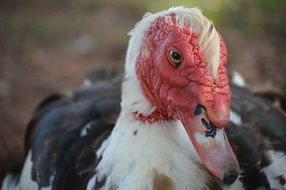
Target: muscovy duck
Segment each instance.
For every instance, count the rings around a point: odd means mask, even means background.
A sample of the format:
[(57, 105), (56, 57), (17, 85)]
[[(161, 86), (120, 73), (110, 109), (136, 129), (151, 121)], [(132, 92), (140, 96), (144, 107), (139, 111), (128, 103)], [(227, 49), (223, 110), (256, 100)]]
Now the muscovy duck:
[(146, 14), (130, 33), (131, 36), (127, 52), (124, 76), (108, 82), (100, 82), (77, 89), (65, 94), (57, 94), (49, 97), (37, 108), (28, 126), (25, 142), (27, 157), (18, 182), (7, 176), (1, 189), (20, 189), (25, 190), (50, 189), (57, 190), (68, 189), (141, 190), (230, 189), (286, 189), (286, 163), (286, 119), (285, 112), (274, 106), (269, 100), (255, 96), (246, 89), (233, 85), (231, 93), (225, 66), (227, 62), (227, 50), (223, 39), (214, 27), (213, 23), (209, 20), (196, 8), (175, 7), (155, 14)]

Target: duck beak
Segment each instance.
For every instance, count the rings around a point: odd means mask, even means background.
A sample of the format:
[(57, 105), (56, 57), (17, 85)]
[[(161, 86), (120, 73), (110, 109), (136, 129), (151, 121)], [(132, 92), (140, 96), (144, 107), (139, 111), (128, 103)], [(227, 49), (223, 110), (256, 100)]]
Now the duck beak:
[[(224, 130), (224, 127), (220, 126), (219, 128), (214, 125), (209, 119), (205, 111), (200, 111), (197, 113), (192, 113), (178, 112), (178, 118), (182, 123), (194, 147), (206, 168), (214, 175), (218, 177), (223, 183), (229, 185), (235, 182), (240, 170), (238, 162), (232, 149), (230, 145)], [(221, 123), (226, 123), (224, 117), (224, 121)], [(197, 109), (201, 109), (200, 107)], [(215, 120), (218, 121), (219, 119)]]

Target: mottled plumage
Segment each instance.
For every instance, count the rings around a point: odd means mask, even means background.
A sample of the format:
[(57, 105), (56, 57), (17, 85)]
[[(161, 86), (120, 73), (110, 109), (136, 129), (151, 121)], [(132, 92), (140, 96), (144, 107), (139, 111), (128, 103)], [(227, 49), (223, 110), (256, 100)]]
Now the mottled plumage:
[[(270, 187), (276, 189), (282, 189), (282, 187), (286, 188), (285, 178), (286, 168), (286, 115), (284, 111), (278, 108), (269, 100), (255, 95), (246, 89), (233, 85), (232, 88), (232, 100), (231, 109), (241, 117), (241, 124), (237, 124), (231, 123), (226, 130), (229, 139), (239, 161), (241, 169), (241, 177), (238, 179), (242, 181), (245, 189), (257, 189), (261, 188), (270, 189)], [(269, 177), (269, 171), (266, 171), (262, 168), (265, 168), (273, 163), (272, 155), (269, 155), (269, 151), (277, 152), (278, 151), (282, 153), (281, 159), (284, 160), (284, 164), (279, 168), (282, 170), (273, 170), (275, 179), (271, 179), (277, 182), (280, 186), (271, 187), (267, 174)], [(284, 169), (284, 174), (282, 173)]]
[[(85, 189), (85, 185), (94, 172), (94, 167), (99, 158), (96, 158), (95, 151), (101, 144), (104, 139), (110, 134), (120, 110), (120, 86), (110, 83), (99, 83), (91, 87), (82, 87), (66, 94), (58, 95), (53, 95), (46, 99), (37, 109), (28, 127), (26, 138), (26, 151), (31, 150), (33, 166), (32, 171), (32, 179), (38, 182), (40, 187), (47, 187), (52, 183), (53, 189), (63, 189), (63, 187), (70, 189)], [(53, 181), (50, 180), (53, 175)]]
[[(53, 189), (86, 189), (88, 180), (95, 174), (94, 169), (98, 163), (99, 158), (97, 158), (95, 152), (100, 146), (103, 140), (109, 136), (120, 110), (120, 87), (111, 83), (104, 83), (100, 82), (90, 87), (82, 87), (71, 92), (65, 95), (54, 95), (45, 100), (37, 109), (29, 125), (26, 141), (26, 150), (31, 149), (32, 153), (33, 169), (33, 180), (37, 182), (41, 187), (46, 187), (52, 185)], [(267, 150), (279, 151), (286, 153), (285, 147), (286, 131), (285, 125), (286, 121), (285, 113), (277, 108), (268, 100), (254, 95), (249, 90), (232, 85), (232, 111), (236, 112), (241, 118), (242, 123), (238, 124), (230, 123), (226, 130), (230, 142), (239, 161), (242, 171), (239, 178), (245, 189), (257, 189), (259, 188), (270, 189), (270, 185), (265, 172), (261, 170), (272, 163), (272, 159), (267, 156)], [(277, 180), (281, 185), (285, 185), (284, 176), (280, 176), (277, 172)], [(97, 182), (97, 189), (99, 186), (104, 182)], [(52, 182), (49, 180), (53, 178)]]

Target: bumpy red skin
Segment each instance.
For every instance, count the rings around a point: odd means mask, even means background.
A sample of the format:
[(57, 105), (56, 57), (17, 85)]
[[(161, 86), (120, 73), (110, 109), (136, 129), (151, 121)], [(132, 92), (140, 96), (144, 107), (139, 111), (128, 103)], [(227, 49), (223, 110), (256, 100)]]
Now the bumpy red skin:
[[(137, 59), (136, 68), (136, 73), (138, 77), (145, 96), (157, 109), (154, 113), (146, 117), (139, 114), (137, 119), (148, 122), (176, 117), (176, 113), (178, 110), (182, 112), (188, 112), (190, 116), (194, 116), (194, 110), (197, 104), (201, 104), (206, 108), (208, 117), (216, 126), (221, 128), (226, 126), (229, 120), (230, 100), (231, 95), (225, 66), (227, 62), (227, 50), (223, 39), (220, 40), (220, 62), (216, 79), (215, 80), (206, 66), (205, 54), (200, 49), (197, 34), (188, 26), (179, 27), (175, 16), (172, 16), (172, 23), (167, 22), (164, 17), (157, 18), (152, 24), (145, 36), (143, 46)], [(182, 63), (178, 69), (169, 61), (167, 53), (170, 48), (175, 48), (180, 52), (182, 59)]]

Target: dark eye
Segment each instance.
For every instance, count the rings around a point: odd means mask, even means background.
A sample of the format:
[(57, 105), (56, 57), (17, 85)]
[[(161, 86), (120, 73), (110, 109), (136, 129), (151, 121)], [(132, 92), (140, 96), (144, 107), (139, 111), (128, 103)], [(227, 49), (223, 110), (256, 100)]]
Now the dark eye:
[(168, 52), (168, 56), (169, 60), (171, 63), (172, 64), (177, 68), (181, 66), (182, 61), (181, 58), (182, 60), (180, 53), (179, 54), (178, 50), (174, 49), (170, 49)]

